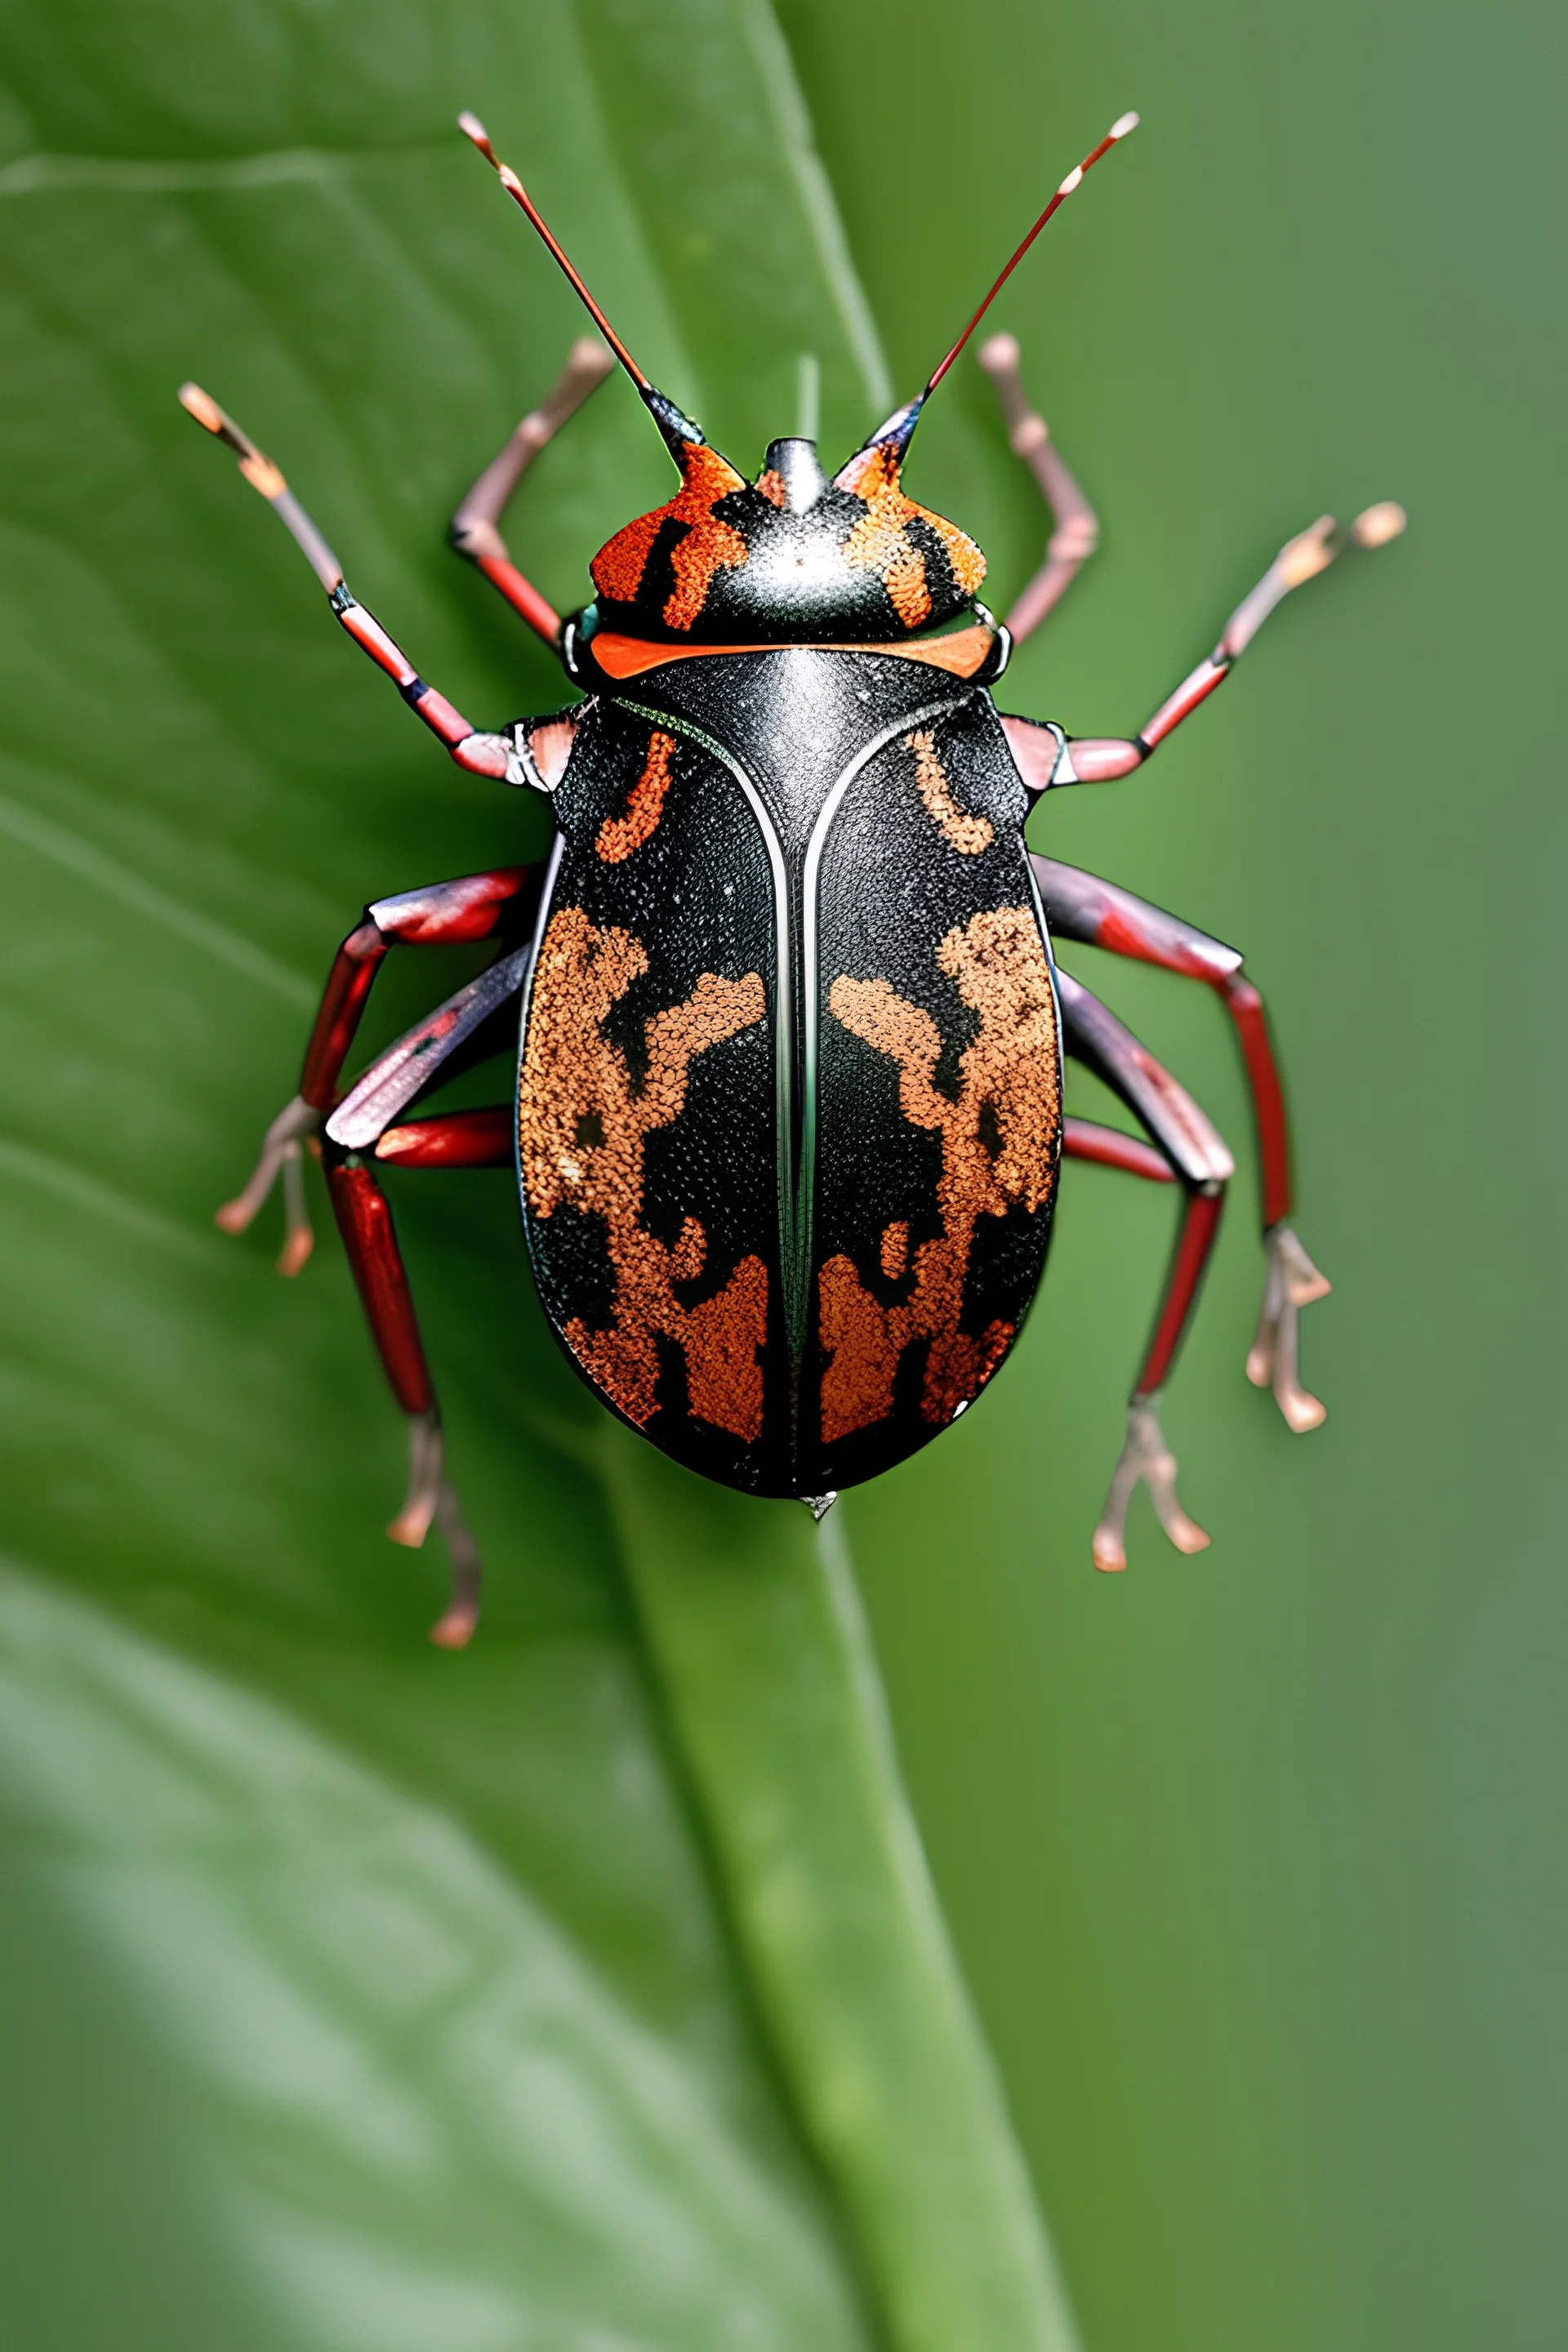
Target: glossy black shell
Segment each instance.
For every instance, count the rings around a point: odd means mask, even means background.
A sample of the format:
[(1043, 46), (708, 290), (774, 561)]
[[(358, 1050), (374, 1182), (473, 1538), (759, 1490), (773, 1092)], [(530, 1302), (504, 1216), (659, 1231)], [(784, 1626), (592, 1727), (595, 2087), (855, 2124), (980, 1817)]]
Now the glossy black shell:
[(1022, 839), (1027, 800), (986, 688), (900, 656), (786, 646), (668, 662), (603, 689), (583, 712), (554, 802), (559, 835), (524, 1011), (518, 1100), (522, 1208), (532, 1265), (546, 1312), (578, 1369), (604, 1401), (671, 1455), (726, 1485), (762, 1495), (818, 1496), (876, 1475), (936, 1436), (990, 1378), (1011, 1347), (1041, 1276), (1053, 1207), (1060, 1129), (1060, 1037), (1048, 944)]

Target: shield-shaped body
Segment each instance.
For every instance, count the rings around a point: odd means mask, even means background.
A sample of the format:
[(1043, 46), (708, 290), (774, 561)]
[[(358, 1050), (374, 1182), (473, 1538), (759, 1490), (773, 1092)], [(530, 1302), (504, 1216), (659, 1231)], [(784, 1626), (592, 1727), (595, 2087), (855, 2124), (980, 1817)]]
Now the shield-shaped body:
[(1007, 1354), (1039, 1281), (1048, 1235), (1060, 1139), (1060, 1037), (1048, 947), (1022, 841), (1026, 798), (986, 690), (898, 656), (791, 646), (668, 661), (586, 708), (554, 800), (560, 837), (526, 1002), (519, 1088), (520, 1177), (529, 1247), (545, 1311), (582, 1374), (610, 1406), (672, 1456), (724, 1484), (762, 1495), (817, 1496), (874, 1476), (931, 1440), (968, 1405)]

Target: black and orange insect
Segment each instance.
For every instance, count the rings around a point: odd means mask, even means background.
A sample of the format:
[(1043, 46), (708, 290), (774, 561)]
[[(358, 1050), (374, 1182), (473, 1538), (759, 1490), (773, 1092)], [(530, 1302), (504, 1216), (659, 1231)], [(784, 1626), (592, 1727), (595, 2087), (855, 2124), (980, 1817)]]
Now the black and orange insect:
[[(1177, 1243), (1092, 1554), (1101, 1570), (1123, 1567), (1126, 1507), (1141, 1478), (1179, 1549), (1209, 1540), (1180, 1506), (1157, 1408), (1214, 1244), (1232, 1158), (1200, 1108), (1110, 1011), (1054, 961), (1053, 939), (1089, 942), (1207, 982), (1234, 1019), (1251, 1087), (1261, 1162), (1266, 1292), (1247, 1370), (1300, 1431), (1323, 1417), (1297, 1378), (1297, 1312), (1329, 1289), (1293, 1233), (1286, 1114), (1262, 1005), (1235, 950), (1113, 885), (1026, 849), (1024, 819), (1045, 791), (1128, 775), (1221, 683), (1276, 603), (1351, 545), (1377, 547), (1404, 527), (1395, 505), (1369, 508), (1342, 539), (1328, 517), (1290, 541), (1229, 619), (1214, 651), (1133, 737), (1068, 738), (1059, 725), (998, 714), (992, 692), (1015, 643), (1041, 622), (1097, 543), (1094, 515), (1022, 391), (1013, 340), (995, 336), (979, 354), (1056, 523), (1044, 565), (1003, 626), (978, 601), (985, 559), (966, 533), (906, 495), (900, 470), (923, 405), (1047, 220), (1137, 118), (1125, 115), (1060, 186), (928, 383), (829, 478), (811, 438), (779, 438), (750, 484), (638, 368), (475, 118), (461, 124), (542, 236), (605, 338), (575, 344), (562, 381), (478, 480), (454, 518), (453, 539), (556, 654), (581, 699), (567, 710), (482, 733), (422, 679), (364, 607), (275, 467), (197, 386), (181, 396), (291, 530), (344, 625), (466, 770), (548, 796), (557, 829), (548, 861), (468, 876), (374, 902), (338, 950), (293, 1098), (268, 1130), (255, 1175), (218, 1222), (242, 1231), (282, 1175), (289, 1223), (281, 1270), (295, 1274), (310, 1250), (300, 1145), (315, 1142), (374, 1339), (412, 1437), (410, 1493), (389, 1533), (415, 1545), (437, 1523), (452, 1554), (455, 1592), (433, 1638), (460, 1646), (477, 1622), (479, 1559), (444, 1471), (440, 1420), (379, 1169), (517, 1165), (526, 1241), (546, 1316), (578, 1371), (607, 1406), (679, 1462), (737, 1490), (804, 1499), (815, 1511), (917, 1451), (966, 1410), (1006, 1358), (1040, 1283), (1062, 1155), (1182, 1189)], [(512, 563), (498, 523), (521, 474), (619, 360), (680, 469), (676, 497), (621, 530), (593, 560), (594, 601), (563, 621)], [(490, 964), (342, 1091), (340, 1080), (378, 964), (393, 943), (491, 941)], [(434, 1087), (519, 1041), (515, 1097), (491, 1109), (411, 1116)], [(1149, 1139), (1062, 1115), (1063, 1055), (1077, 1056), (1119, 1095)]]

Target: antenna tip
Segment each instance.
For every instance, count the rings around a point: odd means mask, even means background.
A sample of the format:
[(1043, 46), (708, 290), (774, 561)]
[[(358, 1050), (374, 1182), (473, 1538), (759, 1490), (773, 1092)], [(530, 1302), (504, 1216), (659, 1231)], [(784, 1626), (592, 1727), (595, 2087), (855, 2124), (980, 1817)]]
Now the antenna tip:
[(182, 407), (210, 433), (221, 434), (224, 421), (222, 411), (202, 387), (193, 382), (187, 382), (180, 387), (178, 395)]
[(1373, 549), (1383, 546), (1400, 535), (1406, 529), (1407, 520), (1406, 512), (1397, 501), (1387, 500), (1373, 504), (1356, 517), (1352, 526), (1352, 534), (1357, 545), (1366, 549)]
[(1066, 197), (1075, 191), (1083, 181), (1084, 173), (1081, 164), (1073, 168), (1059, 185), (1057, 193), (1059, 197)]
[(1008, 332), (999, 332), (988, 338), (980, 347), (976, 355), (980, 365), (987, 373), (996, 377), (1011, 374), (1019, 366), (1020, 350), (1016, 338)]
[(1137, 110), (1128, 110), (1117, 119), (1110, 127), (1108, 136), (1114, 141), (1119, 140), (1129, 134), (1139, 126), (1141, 118)]
[(478, 116), (465, 109), (457, 118), (458, 127), (475, 146), (493, 165), (497, 160), (486, 128)]

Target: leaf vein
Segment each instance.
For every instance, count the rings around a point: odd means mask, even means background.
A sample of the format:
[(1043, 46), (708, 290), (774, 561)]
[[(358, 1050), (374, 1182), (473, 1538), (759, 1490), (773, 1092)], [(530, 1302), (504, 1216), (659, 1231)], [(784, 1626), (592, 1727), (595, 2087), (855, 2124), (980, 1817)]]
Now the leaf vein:
[(8, 797), (0, 794), (0, 830), (97, 887), (134, 912), (169, 930), (289, 1003), (309, 1010), (317, 994), (310, 982), (281, 964), (258, 945), (186, 906), (68, 829)]
[(310, 147), (266, 151), (227, 157), (170, 158), (38, 152), (21, 156), (0, 167), (0, 198), (52, 192), (89, 191), (128, 194), (170, 194), (249, 189), (331, 178), (363, 163), (374, 163), (451, 144), (446, 138), (391, 147), (336, 150)]

